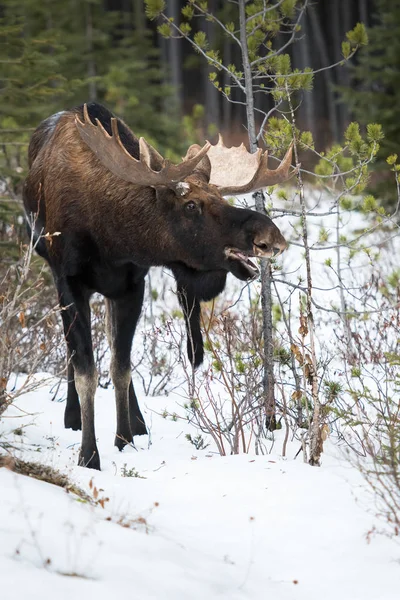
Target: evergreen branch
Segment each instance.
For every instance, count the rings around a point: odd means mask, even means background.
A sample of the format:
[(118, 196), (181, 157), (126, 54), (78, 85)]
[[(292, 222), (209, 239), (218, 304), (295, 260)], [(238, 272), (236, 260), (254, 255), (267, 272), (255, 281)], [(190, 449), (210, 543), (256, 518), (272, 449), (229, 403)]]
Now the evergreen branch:
[[(330, 65), (316, 69), (310, 69), (307, 74), (313, 75), (341, 66), (346, 62), (353, 58), (357, 51), (358, 51), (359, 47), (357, 46), (349, 55), (347, 58), (343, 58), (339, 61)], [(255, 75), (253, 79), (259, 80), (266, 79), (273, 80), (284, 76), (281, 74), (274, 74), (270, 73), (272, 74)], [(285, 78), (297, 77), (300, 74), (292, 72), (284, 75)], [(263, 60), (269, 59), (269, 58), (274, 56), (280, 54), (280, 50), (275, 53), (268, 55), (268, 57), (263, 57)]]
[(252, 20), (262, 16), (265, 18), (266, 13), (270, 12), (277, 9), (278, 7), (282, 5), (285, 0), (280, 0), (274, 5), (273, 5), (268, 8), (264, 6), (263, 10), (250, 16), (246, 18), (246, 24)]
[(263, 121), (261, 125), (258, 133), (256, 138), (258, 142), (259, 140), (263, 134), (265, 125), (270, 117), (278, 108), (282, 102), (281, 100), (272, 108), (271, 108), (269, 112), (265, 114)]
[(202, 9), (199, 5), (195, 4), (191, 5), (198, 10), (203, 16), (207, 16), (208, 17), (212, 16), (212, 21), (218, 24), (221, 29), (228, 35), (241, 47), (241, 43), (240, 41), (235, 34), (228, 29), (227, 28), (216, 16)]
[[(288, 41), (278, 50), (270, 55), (268, 57), (273, 57), (280, 54), (295, 41), (295, 37), (297, 32), (297, 28), (308, 5), (309, 0), (305, 0), (304, 4), (300, 10), (298, 17), (295, 23), (292, 27), (292, 32)], [(251, 65), (252, 68), (260, 64), (264, 61), (266, 57), (260, 57), (252, 62)]]
[(171, 26), (178, 32), (180, 36), (187, 40), (195, 49), (198, 52), (204, 56), (208, 63), (212, 63), (217, 69), (225, 71), (236, 83), (243, 93), (247, 93), (245, 89), (238, 78), (226, 67), (224, 65), (213, 58), (208, 56), (205, 51), (201, 48), (193, 41), (189, 35), (181, 31), (181, 29), (174, 22), (170, 21), (168, 17), (163, 13), (159, 15)]

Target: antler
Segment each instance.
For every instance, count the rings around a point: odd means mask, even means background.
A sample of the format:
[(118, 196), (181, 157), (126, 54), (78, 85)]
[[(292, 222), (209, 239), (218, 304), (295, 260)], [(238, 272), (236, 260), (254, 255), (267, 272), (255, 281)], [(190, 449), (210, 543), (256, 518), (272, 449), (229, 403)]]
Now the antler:
[(211, 162), (211, 172), (210, 183), (216, 185), (222, 195), (249, 193), (287, 180), (293, 175), (289, 174), (292, 158), (292, 144), (277, 169), (273, 170), (268, 169), (268, 152), (263, 152), (260, 148), (253, 154), (248, 152), (243, 144), (238, 147), (227, 148), (220, 134), (218, 143), (210, 147), (207, 154)]
[[(208, 151), (211, 145), (207, 142), (194, 156), (176, 165), (163, 158), (144, 138), (139, 138), (140, 161), (130, 155), (121, 142), (118, 131), (118, 123), (116, 118), (111, 119), (112, 136), (108, 134), (98, 119), (96, 119), (97, 125), (93, 124), (88, 113), (87, 105), (85, 103), (83, 112), (84, 116), (83, 123), (77, 114), (75, 118), (75, 123), (82, 139), (91, 149), (104, 166), (123, 180), (139, 185), (152, 186), (160, 185), (171, 186), (182, 181), (193, 172), (196, 166)], [(160, 167), (159, 170), (153, 170), (154, 166)]]

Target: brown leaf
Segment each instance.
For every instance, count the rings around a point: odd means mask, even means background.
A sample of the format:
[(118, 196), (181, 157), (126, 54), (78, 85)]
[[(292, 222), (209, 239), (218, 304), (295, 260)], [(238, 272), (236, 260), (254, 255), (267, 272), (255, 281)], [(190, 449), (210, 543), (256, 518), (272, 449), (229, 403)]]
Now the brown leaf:
[(313, 379), (313, 375), (312, 366), (308, 364), (306, 364), (304, 368), (304, 373), (306, 378), (309, 385), (312, 385)]
[(21, 325), (21, 327), (25, 328), (26, 327), (25, 314), (22, 310), (19, 315), (19, 321)]
[(300, 326), (298, 331), (301, 336), (304, 337), (308, 334), (308, 325), (307, 320), (305, 316), (301, 315), (300, 318)]
[(296, 359), (302, 367), (304, 360), (303, 362), (303, 357), (301, 352), (297, 345), (295, 344), (291, 344), (290, 348)]
[(329, 428), (327, 424), (324, 424), (321, 429), (321, 438), (324, 443), (329, 436)]

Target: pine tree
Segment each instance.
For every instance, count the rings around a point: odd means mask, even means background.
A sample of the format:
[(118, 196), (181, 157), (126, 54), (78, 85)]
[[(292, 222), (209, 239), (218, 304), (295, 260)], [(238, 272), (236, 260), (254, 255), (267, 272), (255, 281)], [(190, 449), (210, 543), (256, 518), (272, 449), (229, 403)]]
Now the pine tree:
[[(400, 4), (391, 0), (376, 0), (375, 25), (368, 29), (369, 45), (358, 54), (358, 64), (351, 69), (352, 87), (342, 91), (344, 100), (348, 103), (354, 115), (359, 122), (364, 125), (370, 122), (377, 122), (382, 124), (385, 137), (381, 144), (381, 148), (376, 165), (378, 170), (383, 168), (387, 171), (386, 157), (394, 153), (398, 153), (400, 130)], [(384, 186), (379, 186), (378, 193), (389, 194)]]
[(0, 22), (0, 175), (1, 192), (5, 196), (0, 198), (0, 228), (5, 229), (10, 222), (15, 226), (21, 207), (14, 201), (19, 196), (27, 165), (27, 148), (33, 128), (44, 118), (59, 109), (69, 94), (69, 83), (61, 72), (60, 65), (63, 60), (64, 47), (61, 41), (61, 36), (46, 21), (46, 4), (27, 0), (23, 3), (12, 0), (3, 0)]
[(172, 87), (165, 83), (160, 61), (160, 50), (154, 45), (153, 32), (148, 28), (144, 13), (135, 5), (135, 10), (128, 21), (125, 13), (120, 21), (120, 26), (114, 30), (113, 44), (108, 51), (108, 56), (99, 85), (99, 98), (119, 116), (123, 118), (135, 133), (143, 136), (156, 146), (163, 155), (178, 158), (183, 150), (180, 129), (178, 109)]

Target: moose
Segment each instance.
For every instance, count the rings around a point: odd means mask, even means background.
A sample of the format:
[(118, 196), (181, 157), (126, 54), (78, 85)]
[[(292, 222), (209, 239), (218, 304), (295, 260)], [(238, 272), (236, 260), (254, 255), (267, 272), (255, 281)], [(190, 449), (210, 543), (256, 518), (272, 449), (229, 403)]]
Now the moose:
[(106, 330), (111, 354), (110, 373), (115, 390), (117, 419), (115, 445), (121, 450), (137, 435), (147, 434), (147, 430), (132, 383), (130, 357), (132, 341), (143, 303), (145, 276), (151, 266), (163, 266), (171, 271), (176, 281), (178, 298), (184, 314), (187, 336), (187, 354), (194, 368), (203, 362), (203, 343), (200, 325), (200, 302), (212, 300), (224, 289), (228, 272), (243, 281), (253, 280), (260, 273), (252, 257), (273, 257), (286, 249), (286, 242), (276, 225), (266, 215), (247, 209), (232, 206), (224, 197), (258, 190), (288, 179), (292, 153), (290, 147), (277, 169), (269, 170), (267, 152), (249, 153), (244, 146), (227, 148), (220, 137), (218, 144), (191, 145), (181, 163), (176, 165), (163, 158), (144, 138), (138, 139), (122, 120), (97, 103), (89, 103), (71, 110), (60, 112), (43, 121), (33, 133), (28, 150), (29, 172), (24, 185), (23, 198), (28, 229), (33, 237), (36, 250), (49, 264), (58, 293), (68, 356), (68, 387), (64, 421), (65, 427), (83, 431), (78, 465), (100, 470), (100, 458), (96, 443), (94, 419), (94, 399), (98, 381), (93, 354), (91, 332), (90, 297), (96, 292), (104, 296), (106, 304)]

